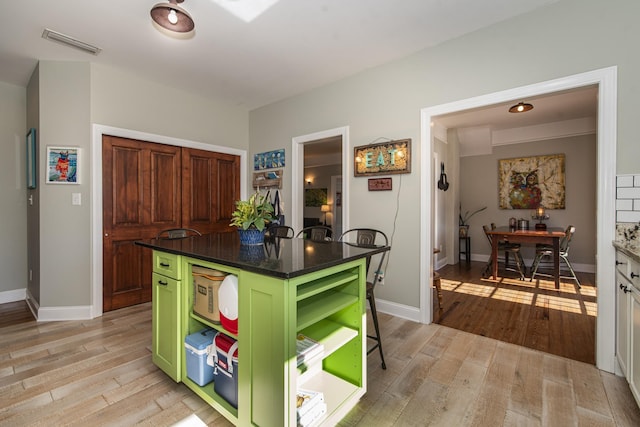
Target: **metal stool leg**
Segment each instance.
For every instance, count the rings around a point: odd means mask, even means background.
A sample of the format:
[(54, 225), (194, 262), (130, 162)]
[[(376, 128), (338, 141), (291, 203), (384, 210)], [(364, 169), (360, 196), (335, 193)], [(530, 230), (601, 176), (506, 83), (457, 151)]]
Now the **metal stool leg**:
[(367, 298), (369, 302), (371, 310), (372, 316), (373, 321), (376, 334), (375, 336), (370, 335), (366, 336), (378, 342), (366, 352), (369, 354), (377, 347), (379, 351), (382, 363), (382, 369), (386, 369), (386, 365), (384, 359), (383, 351), (382, 347), (376, 308), (375, 303), (375, 299), (373, 294), (373, 290), (367, 292)]

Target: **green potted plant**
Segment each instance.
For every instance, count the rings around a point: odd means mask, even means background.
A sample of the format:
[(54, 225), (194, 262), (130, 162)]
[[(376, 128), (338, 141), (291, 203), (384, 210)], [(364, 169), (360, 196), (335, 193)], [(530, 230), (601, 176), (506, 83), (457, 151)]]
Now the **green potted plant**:
[(469, 220), (476, 214), (488, 208), (486, 206), (478, 209), (472, 212), (466, 211), (463, 215), (463, 210), (460, 204), (459, 211), (459, 237), (467, 237), (468, 235), (469, 224)]
[(265, 196), (256, 192), (247, 200), (242, 200), (236, 201), (236, 208), (232, 214), (232, 220), (230, 225), (237, 227), (240, 237), (241, 244), (263, 244), (265, 229), (268, 223), (274, 219), (273, 214), (274, 210), (273, 206)]

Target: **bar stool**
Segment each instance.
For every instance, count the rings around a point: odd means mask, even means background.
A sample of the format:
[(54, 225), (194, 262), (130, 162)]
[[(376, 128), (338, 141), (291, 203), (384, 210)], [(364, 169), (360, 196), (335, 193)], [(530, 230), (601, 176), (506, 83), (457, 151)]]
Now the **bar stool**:
[[(375, 285), (379, 280), (380, 274), (382, 274), (382, 266), (387, 252), (384, 252), (378, 256), (381, 256), (374, 272), (373, 281), (366, 281), (366, 297), (370, 306), (372, 319), (374, 325), (375, 335), (367, 335), (368, 338), (376, 342), (374, 345), (367, 349), (367, 355), (374, 351), (377, 347), (381, 358), (382, 368), (386, 370), (386, 364), (384, 358), (377, 314), (374, 291)], [(388, 246), (388, 239), (385, 233), (379, 230), (364, 228), (356, 228), (345, 231), (339, 238), (339, 241), (355, 246), (366, 247), (371, 247), (375, 245)], [(367, 257), (366, 266), (368, 273), (371, 266), (371, 257)], [(376, 243), (377, 239), (380, 242)]]

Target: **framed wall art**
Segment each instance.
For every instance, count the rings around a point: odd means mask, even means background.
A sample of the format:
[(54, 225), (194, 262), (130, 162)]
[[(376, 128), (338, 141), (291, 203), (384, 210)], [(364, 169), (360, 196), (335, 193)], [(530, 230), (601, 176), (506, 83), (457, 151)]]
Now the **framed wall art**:
[(368, 181), (368, 191), (387, 191), (392, 190), (392, 178), (370, 178)]
[(541, 205), (548, 209), (565, 209), (565, 154), (560, 154), (506, 159), (499, 160), (498, 177), (499, 205), (500, 209), (536, 209)]
[(411, 172), (410, 167), (411, 163), (410, 152), (411, 139), (404, 139), (402, 140), (394, 140), (382, 143), (372, 144), (364, 146), (354, 147), (354, 176), (366, 176), (383, 175), (407, 173)]
[(32, 127), (26, 135), (26, 162), (27, 184), (27, 189), (35, 189), (37, 186), (37, 163), (36, 134), (36, 129)]
[(47, 147), (46, 156), (46, 184), (79, 184), (79, 175), (80, 159), (79, 153), (80, 149), (77, 147)]
[(305, 191), (305, 207), (320, 207), (325, 204), (327, 204), (327, 188), (306, 188)]
[(283, 168), (285, 165), (285, 149), (280, 149), (278, 150), (270, 151), (268, 152), (258, 153), (254, 155), (254, 170), (260, 170), (278, 168)]

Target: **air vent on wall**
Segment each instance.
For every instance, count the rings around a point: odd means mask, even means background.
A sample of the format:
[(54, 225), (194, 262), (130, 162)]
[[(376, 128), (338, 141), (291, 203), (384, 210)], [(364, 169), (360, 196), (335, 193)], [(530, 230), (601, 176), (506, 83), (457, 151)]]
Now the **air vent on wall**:
[(55, 41), (68, 46), (76, 48), (91, 54), (96, 55), (100, 53), (102, 49), (58, 32), (48, 29), (43, 30), (42, 38), (50, 40)]

